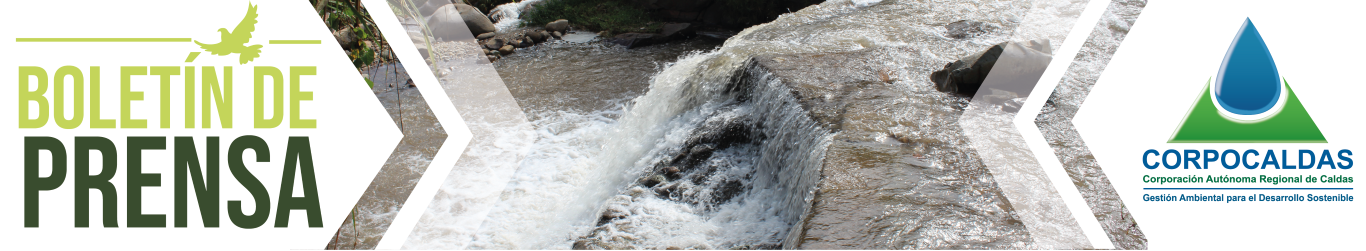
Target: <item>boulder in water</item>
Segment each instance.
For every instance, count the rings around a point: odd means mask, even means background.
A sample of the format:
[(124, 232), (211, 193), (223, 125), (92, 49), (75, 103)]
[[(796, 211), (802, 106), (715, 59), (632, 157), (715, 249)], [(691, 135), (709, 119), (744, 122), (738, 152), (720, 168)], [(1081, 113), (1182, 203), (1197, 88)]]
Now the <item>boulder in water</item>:
[(527, 38), (523, 38), (518, 40), (514, 40), (513, 45), (518, 48), (524, 48), (529, 47), (534, 45), (534, 43), (531, 39)]
[(487, 32), (485, 33), (479, 34), (476, 38), (476, 39), (481, 40), (492, 38), (497, 34), (493, 32)]
[(608, 42), (625, 46), (629, 48), (633, 48), (653, 44), (659, 42), (663, 37), (662, 35), (649, 33), (623, 33), (606, 40)]
[(545, 27), (546, 30), (558, 32), (564, 32), (568, 31), (569, 26), (569, 22), (564, 19), (560, 19), (546, 24)]
[(663, 25), (662, 29), (660, 34), (665, 37), (673, 39), (688, 38), (696, 35), (695, 30), (695, 26), (688, 23), (668, 23)]
[[(991, 88), (1020, 96), (1028, 95), (1033, 86), (1034, 82), (1027, 81), (1016, 83), (1010, 81), (1017, 79), (1026, 79), (1028, 74), (1040, 74), (1047, 65), (1051, 59), (1051, 47), (1046, 40), (1020, 42), (1005, 42), (994, 45), (982, 52), (964, 57), (954, 62), (946, 64), (943, 69), (933, 72), (930, 76), (931, 80), (939, 91), (954, 93), (971, 97), (975, 95), (982, 87), (983, 83), (994, 69), (1002, 71), (1000, 77), (1003, 81), (1000, 86), (992, 86)], [(991, 94), (994, 98), (988, 100), (992, 103), (999, 104), (1014, 97), (999, 96), (995, 91)], [(1012, 64), (1005, 69), (1001, 69), (995, 64), (1003, 57), (1011, 58)]]
[(935, 83), (938, 90), (944, 92), (954, 93), (971, 97), (978, 91), (986, 77), (996, 62), (1004, 48), (1005, 43), (1001, 43), (990, 47), (985, 51), (970, 55), (964, 57), (951, 63), (946, 64), (943, 69), (934, 72), (930, 75), (931, 81)]
[(525, 32), (525, 36), (531, 39), (532, 41), (537, 42), (541, 42), (545, 40), (545, 37), (542, 36), (542, 31), (530, 30), (529, 30)]
[(458, 27), (463, 23), (471, 34), (481, 34), (491, 32), (496, 32), (496, 28), (492, 22), (482, 13), (476, 8), (472, 6), (463, 4), (449, 4), (438, 9), (429, 17), (427, 22), (435, 36), (449, 41), (459, 39)]
[(505, 45), (505, 41), (501, 38), (492, 38), (494, 39), (489, 39), (484, 42), (484, 47), (491, 50), (497, 50)]
[(515, 51), (515, 47), (511, 45), (505, 45), (497, 50), (502, 54), (500, 55), (509, 55), (511, 54)]
[(562, 33), (558, 31), (555, 31), (550, 33), (550, 35), (554, 37), (554, 38), (561, 39), (563, 35)]

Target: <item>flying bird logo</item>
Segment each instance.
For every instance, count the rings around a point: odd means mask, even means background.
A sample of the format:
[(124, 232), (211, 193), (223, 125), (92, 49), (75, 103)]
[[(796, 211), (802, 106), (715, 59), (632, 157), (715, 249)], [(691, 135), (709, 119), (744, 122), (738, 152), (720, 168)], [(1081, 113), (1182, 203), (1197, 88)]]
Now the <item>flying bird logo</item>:
[(218, 29), (221, 36), (220, 42), (215, 44), (206, 44), (195, 40), (194, 42), (206, 51), (214, 55), (225, 56), (236, 53), (239, 54), (239, 64), (245, 64), (260, 56), (262, 45), (258, 44), (247, 46), (245, 45), (252, 38), (251, 33), (255, 30), (257, 6), (249, 4), (249, 8), (243, 20), (230, 32), (225, 28)]

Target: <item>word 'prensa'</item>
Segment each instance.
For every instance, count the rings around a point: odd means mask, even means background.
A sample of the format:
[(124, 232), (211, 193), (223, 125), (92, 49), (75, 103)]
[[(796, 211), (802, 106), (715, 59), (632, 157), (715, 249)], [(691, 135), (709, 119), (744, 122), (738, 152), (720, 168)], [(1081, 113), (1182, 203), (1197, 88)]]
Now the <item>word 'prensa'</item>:
[[(99, 192), (103, 204), (101, 208), (104, 227), (118, 227), (117, 192), (112, 179), (119, 169), (118, 150), (113, 141), (103, 137), (75, 137), (72, 152), (59, 139), (51, 137), (26, 137), (24, 141), (24, 225), (31, 228), (39, 226), (40, 194), (63, 186), (69, 175), (75, 180), (69, 185), (75, 192), (75, 227), (82, 228), (89, 227), (91, 191)], [(188, 190), (192, 184), (204, 226), (213, 228), (220, 226), (220, 146), (218, 137), (207, 137), (205, 146), (206, 160), (201, 163), (192, 137), (175, 137), (173, 142), (174, 176), (174, 227), (187, 227)], [(275, 212), (275, 228), (287, 227), (291, 210), (305, 210), (308, 227), (323, 227), (309, 137), (290, 137), (287, 144)], [(227, 150), (228, 172), (251, 196), (255, 208), (243, 208), (243, 201), (233, 200), (227, 201), (228, 218), (237, 227), (250, 229), (262, 226), (270, 217), (270, 194), (260, 180), (247, 169), (243, 156), (246, 151), (253, 151), (255, 162), (269, 162), (271, 158), (270, 148), (264, 140), (257, 136), (247, 135), (233, 139)], [(127, 227), (167, 227), (166, 214), (143, 214), (143, 188), (161, 187), (161, 174), (143, 172), (143, 152), (150, 150), (166, 150), (167, 137), (127, 137), (124, 169), (127, 173), (125, 190)], [(50, 155), (50, 175), (42, 176), (40, 158), (43, 151)], [(296, 173), (301, 181), (302, 197), (293, 196)], [(98, 151), (99, 173), (91, 173), (92, 155)], [(68, 152), (74, 153), (74, 169), (68, 172)]]

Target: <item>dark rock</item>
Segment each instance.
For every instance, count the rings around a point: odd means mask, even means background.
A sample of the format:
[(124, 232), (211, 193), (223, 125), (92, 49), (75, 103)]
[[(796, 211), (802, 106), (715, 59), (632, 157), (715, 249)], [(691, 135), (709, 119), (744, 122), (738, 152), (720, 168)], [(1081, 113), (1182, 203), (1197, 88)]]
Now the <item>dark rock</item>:
[(476, 38), (480, 40), (482, 40), (492, 38), (497, 34), (493, 32), (487, 32), (485, 33), (479, 34)]
[(994, 26), (979, 21), (965, 20), (961, 20), (951, 23), (946, 26), (946, 36), (955, 39), (961, 39), (975, 37), (982, 35), (994, 30)]
[(528, 47), (529, 42), (528, 44), (525, 40), (519, 39), (514, 39), (516, 40), (512, 40), (509, 44), (515, 47), (519, 48), (523, 48)]
[(569, 22), (564, 19), (558, 19), (560, 20), (553, 21), (545, 25), (545, 29), (550, 31), (567, 32), (569, 27)]
[(652, 175), (652, 176), (644, 178), (639, 181), (643, 186), (648, 187), (653, 187), (660, 184), (667, 182), (667, 178), (661, 175)]
[[(718, 144), (699, 144), (689, 149), (687, 156), (681, 163), (681, 164), (690, 169), (700, 164), (709, 159), (718, 148)], [(725, 140), (726, 139), (721, 139), (717, 141)]]
[(459, 39), (462, 33), (457, 26), (462, 24), (466, 26), (471, 34), (480, 34), (497, 31), (495, 25), (481, 12), (476, 8), (472, 6), (463, 4), (450, 4), (437, 9), (428, 19), (428, 25), (436, 37), (451, 41)]
[(671, 184), (654, 187), (653, 191), (654, 191), (657, 197), (663, 199), (672, 199), (675, 195), (679, 195), (678, 193), (680, 190), (679, 183), (673, 183)]
[(548, 32), (543, 30), (539, 32), (539, 33), (542, 38), (543, 39), (539, 41), (542, 42), (543, 42), (552, 38), (551, 34)]
[(695, 31), (694, 26), (688, 23), (668, 23), (662, 26), (662, 30), (660, 34), (665, 37), (672, 39), (676, 39), (687, 38), (692, 37), (696, 35)]
[[(988, 102), (994, 104), (1001, 104), (1007, 100), (1028, 95), (1034, 86), (1051, 59), (1051, 47), (1046, 40), (1020, 42), (1004, 42), (993, 46), (982, 52), (968, 56), (947, 65), (943, 69), (933, 72), (930, 77), (940, 91), (953, 93), (970, 97), (981, 96)], [(990, 92), (985, 95), (977, 94), (984, 91), (983, 83), (987, 80), (988, 74), (1001, 74), (994, 78)], [(995, 63), (1007, 57), (1009, 65), (1002, 68)]]
[(750, 133), (756, 129), (752, 127), (751, 122), (745, 119), (717, 116), (707, 120), (698, 128), (693, 133), (687, 144), (688, 148), (690, 154), (698, 154), (707, 150), (703, 148), (699, 148), (700, 145), (709, 144), (715, 144), (714, 149), (720, 149), (727, 148), (733, 145), (757, 140), (760, 136)]
[(620, 210), (609, 208), (601, 214), (599, 219), (596, 225), (600, 226), (608, 223), (613, 220), (625, 218), (625, 217), (629, 216), (629, 213)]
[(483, 46), (487, 49), (493, 50), (497, 50), (501, 48), (505, 45), (505, 41), (501, 38), (493, 38), (495, 39), (490, 39), (485, 41)]
[(930, 76), (931, 81), (935, 83), (938, 90), (944, 92), (954, 93), (971, 97), (976, 93), (981, 86), (1002, 52), (1006, 43), (1002, 43), (992, 46), (985, 51), (964, 57), (954, 62), (946, 64), (943, 69), (933, 72)]
[(505, 45), (498, 49), (501, 55), (508, 55), (512, 54), (515, 50), (515, 47), (512, 45)]
[(559, 31), (554, 31), (550, 33), (551, 35), (552, 36), (557, 39), (562, 39), (563, 35), (564, 34)]
[(407, 79), (405, 87), (408, 88), (412, 88), (416, 87), (415, 84), (412, 79)]
[(573, 243), (572, 248), (574, 250), (586, 250), (590, 249), (588, 243), (588, 241), (583, 239), (579, 239)]
[(607, 42), (621, 45), (632, 48), (653, 44), (659, 42), (664, 37), (658, 34), (646, 33), (624, 33), (608, 39), (606, 40)]
[[(1002, 105), (1011, 100), (1028, 96), (1038, 82), (1051, 60), (1051, 47), (1046, 39), (1022, 42), (1011, 42), (1007, 43), (999, 58), (997, 63), (992, 69), (991, 75), (972, 100), (976, 103), (978, 98), (986, 98), (982, 101), (992, 104)], [(983, 95), (986, 90), (991, 90), (987, 95)]]
[(745, 186), (740, 181), (734, 180), (729, 180), (723, 185), (714, 191), (712, 203), (721, 204), (726, 202), (742, 193), (747, 190)]
[(487, 58), (489, 62), (493, 62), (497, 60), (499, 58), (495, 55), (487, 55)]
[(529, 38), (533, 41), (538, 43), (544, 41), (546, 37), (542, 36), (542, 31), (538, 31), (530, 30), (525, 32), (525, 36)]

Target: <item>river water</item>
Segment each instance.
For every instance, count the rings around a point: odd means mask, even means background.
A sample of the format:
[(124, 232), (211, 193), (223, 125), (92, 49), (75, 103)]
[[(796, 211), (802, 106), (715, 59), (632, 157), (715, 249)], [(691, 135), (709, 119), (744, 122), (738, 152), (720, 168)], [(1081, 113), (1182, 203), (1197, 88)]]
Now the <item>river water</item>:
[[(1060, 39), (1072, 22), (1041, 18), (1081, 12), (1073, 1), (963, 1), (831, 0), (747, 29), (724, 41), (695, 39), (628, 50), (603, 43), (552, 42), (523, 49), (492, 64), (533, 129), (529, 145), (508, 144), (509, 152), (526, 152), (513, 163), (500, 163), (516, 170), (509, 174), (481, 173), (451, 173), (452, 179), (475, 176), (507, 182), (489, 182), (497, 195), (481, 201), (436, 199), (403, 247), (414, 249), (559, 249), (582, 248), (637, 249), (753, 249), (800, 248), (804, 219), (810, 212), (826, 151), (837, 133), (810, 119), (788, 89), (770, 76), (745, 70), (751, 57), (776, 54), (849, 52), (900, 47), (902, 52), (880, 63), (896, 89), (913, 94), (894, 103), (941, 116), (920, 118), (924, 124), (952, 124), (964, 108), (967, 99), (936, 92), (927, 75), (953, 60), (1007, 40)], [(982, 171), (982, 160), (970, 153), (973, 147), (959, 131), (938, 132), (934, 127), (901, 126), (894, 130), (903, 135), (934, 134), (935, 151), (926, 151), (923, 162), (940, 170), (934, 178), (948, 185), (960, 180), (991, 182), (1012, 179), (1007, 176), (993, 177)], [(1086, 246), (1034, 246), (1017, 220), (1010, 224), (983, 227), (1006, 230), (967, 237), (948, 228), (920, 235), (919, 247), (1082, 248)], [(952, 195), (935, 197), (936, 202), (975, 208), (1010, 208), (1008, 202)], [(918, 225), (896, 218), (922, 206), (878, 211), (894, 231), (915, 232)], [(946, 36), (946, 25), (961, 20), (981, 21), (982, 33), (959, 38)], [(470, 189), (470, 185), (447, 182), (442, 192), (454, 194)], [(890, 208), (883, 202), (840, 206), (845, 209)], [(887, 242), (900, 236), (859, 236), (869, 242)], [(447, 69), (464, 65), (437, 60), (434, 69)], [(955, 245), (964, 240), (1004, 245), (986, 246)], [(472, 207), (487, 208), (480, 213), (459, 213)], [(979, 193), (1000, 194), (992, 184)], [(1008, 114), (986, 113), (999, 121)]]

